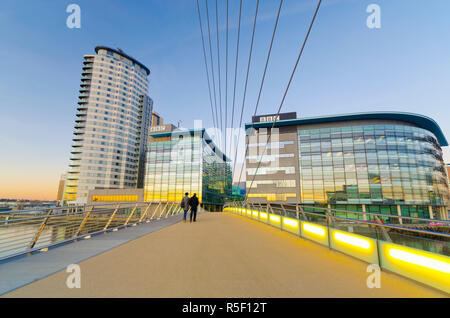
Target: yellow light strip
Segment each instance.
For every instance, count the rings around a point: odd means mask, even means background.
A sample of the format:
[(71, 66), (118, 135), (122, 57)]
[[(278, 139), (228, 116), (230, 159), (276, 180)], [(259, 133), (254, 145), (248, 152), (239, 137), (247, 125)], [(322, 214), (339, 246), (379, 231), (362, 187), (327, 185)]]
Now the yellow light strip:
[(298, 221), (296, 220), (291, 219), (287, 218), (283, 218), (283, 222), (284, 224), (289, 226), (292, 227), (297, 228), (298, 226)]
[(267, 213), (263, 212), (260, 212), (260, 218), (265, 219), (267, 219)]
[(370, 247), (370, 242), (364, 239), (348, 234), (341, 233), (339, 232), (335, 232), (334, 234), (334, 238), (339, 241), (344, 243), (358, 247), (365, 249), (369, 249)]
[(439, 271), (445, 273), (450, 273), (450, 264), (445, 262), (434, 259), (430, 257), (423, 256), (413, 253), (394, 248), (390, 248), (388, 252), (390, 256), (396, 259), (409, 263), (421, 266)]
[(252, 213), (254, 217), (258, 217), (258, 212), (257, 211), (253, 211), (253, 213)]
[(303, 222), (302, 224), (303, 230), (323, 237), (325, 236), (325, 230), (321, 227), (307, 223)]
[(270, 221), (273, 221), (275, 223), (279, 223), (280, 221), (280, 216), (276, 215), (270, 215)]

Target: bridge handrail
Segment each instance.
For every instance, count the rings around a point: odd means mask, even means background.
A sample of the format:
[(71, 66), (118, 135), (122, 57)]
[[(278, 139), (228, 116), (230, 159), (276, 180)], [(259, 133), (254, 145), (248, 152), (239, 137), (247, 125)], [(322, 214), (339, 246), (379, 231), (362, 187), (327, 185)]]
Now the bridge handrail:
[[(384, 269), (393, 272), (450, 294), (450, 257), (445, 249), (450, 246), (449, 235), (445, 233), (412, 229), (390, 224), (383, 224), (351, 219), (315, 212), (295, 211), (301, 213), (294, 216), (273, 213), (269, 205), (256, 207), (252, 204), (246, 203), (234, 203), (228, 205), (224, 210), (249, 218), (292, 233), (301, 237), (328, 247), (333, 250), (343, 253), (362, 260), (374, 266), (378, 265), (379, 269)], [(395, 236), (393, 242), (384, 232), (379, 233), (378, 229), (385, 232), (386, 228), (411, 231), (423, 234), (438, 235), (445, 237), (445, 240), (437, 239), (431, 240), (418, 237), (412, 241), (408, 241), (412, 236)], [(340, 220), (349, 221), (374, 227), (376, 230), (373, 237), (365, 230), (358, 228), (353, 225), (346, 224), (349, 228), (338, 226)], [(326, 219), (326, 225), (319, 220), (310, 220), (307, 216), (318, 216)], [(421, 241), (427, 242), (420, 247), (416, 244)], [(434, 240), (437, 244), (427, 245)]]
[[(30, 216), (26, 213), (16, 213), (20, 212), (28, 212), (28, 210), (15, 211), (14, 214), (6, 216), (7, 219), (0, 221), (0, 261), (13, 257), (49, 248), (49, 247), (83, 238), (90, 238), (91, 235), (113, 231), (130, 226), (135, 226), (142, 223), (147, 223), (153, 220), (165, 218), (182, 212), (179, 201), (157, 202), (128, 202), (100, 203), (76, 206), (68, 207), (60, 207), (46, 210), (44, 215)], [(53, 213), (63, 211), (62, 213)]]

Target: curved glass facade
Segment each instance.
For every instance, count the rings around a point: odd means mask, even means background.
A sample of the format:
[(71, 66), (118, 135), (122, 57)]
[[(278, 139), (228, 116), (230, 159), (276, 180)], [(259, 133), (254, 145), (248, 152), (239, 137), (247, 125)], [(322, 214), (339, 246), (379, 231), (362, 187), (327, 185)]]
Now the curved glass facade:
[[(417, 205), (446, 206), (449, 194), (441, 148), (435, 136), (427, 130), (407, 125), (397, 124), (369, 124), (355, 126), (315, 129), (304, 129), (298, 125), (299, 165), (301, 203), (358, 205), (362, 204), (377, 205)], [(426, 209), (416, 209), (414, 213), (408, 210), (405, 214), (410, 215), (428, 217)]]
[(220, 151), (216, 152), (216, 148), (211, 144), (208, 136), (203, 132), (186, 131), (182, 132), (171, 133), (167, 136), (159, 137), (158, 134), (153, 134), (148, 146), (144, 187), (145, 195), (145, 201), (166, 202), (180, 202), (184, 196), (184, 192), (188, 192), (190, 196), (195, 192), (203, 206), (222, 206), (227, 198), (231, 197), (231, 169), (229, 163), (224, 161)]

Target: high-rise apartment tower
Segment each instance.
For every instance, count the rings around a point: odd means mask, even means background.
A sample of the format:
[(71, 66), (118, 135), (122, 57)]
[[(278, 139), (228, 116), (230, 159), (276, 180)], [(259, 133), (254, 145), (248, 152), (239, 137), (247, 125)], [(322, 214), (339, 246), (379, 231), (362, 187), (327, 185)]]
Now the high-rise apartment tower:
[(82, 204), (87, 202), (87, 195), (89, 190), (97, 188), (113, 188), (113, 189), (142, 187), (143, 173), (148, 131), (151, 120), (153, 102), (148, 96), (148, 77), (150, 70), (144, 65), (121, 50), (100, 46), (95, 48), (96, 54), (84, 56), (72, 148), (64, 196), (64, 202), (68, 204)]

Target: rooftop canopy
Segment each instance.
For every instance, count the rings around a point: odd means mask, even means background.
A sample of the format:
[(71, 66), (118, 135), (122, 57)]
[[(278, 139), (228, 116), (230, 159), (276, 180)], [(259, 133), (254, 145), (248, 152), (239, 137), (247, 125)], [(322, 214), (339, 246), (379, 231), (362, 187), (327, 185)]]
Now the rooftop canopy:
[[(441, 146), (448, 146), (448, 143), (442, 131), (437, 123), (432, 119), (426, 116), (417, 114), (402, 112), (369, 112), (365, 113), (359, 113), (336, 115), (303, 118), (282, 120), (276, 121), (275, 126), (276, 127), (295, 125), (301, 125), (321, 123), (327, 123), (356, 120), (369, 120), (374, 119), (383, 120), (394, 120), (406, 122), (427, 130), (433, 133), (436, 137)], [(265, 122), (247, 123), (245, 126), (246, 129), (251, 127), (258, 128), (269, 128), (273, 126), (273, 121), (267, 121)]]
[(118, 49), (114, 49), (104, 46), (98, 46), (94, 49), (97, 54), (99, 50), (102, 49), (108, 50), (118, 54), (132, 61), (137, 64), (145, 70), (148, 76), (150, 74), (150, 70), (144, 65), (132, 57), (124, 53), (122, 50)]

